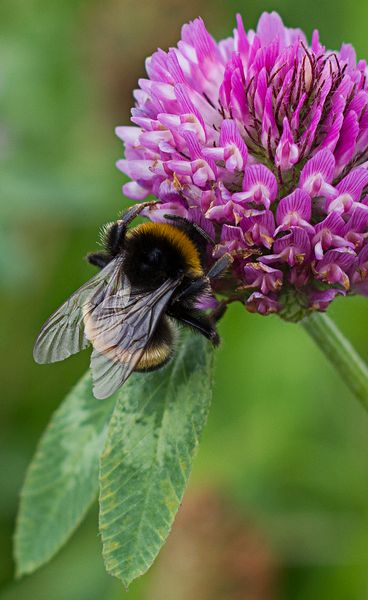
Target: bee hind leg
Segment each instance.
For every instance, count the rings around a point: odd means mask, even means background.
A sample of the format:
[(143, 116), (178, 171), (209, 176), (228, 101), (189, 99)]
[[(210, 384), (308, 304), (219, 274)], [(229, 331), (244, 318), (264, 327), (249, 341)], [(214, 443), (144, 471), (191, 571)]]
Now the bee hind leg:
[(216, 308), (214, 308), (210, 315), (210, 320), (211, 318), (212, 322), (217, 323), (223, 316), (227, 310), (227, 308), (228, 302), (226, 301), (221, 301)]
[(205, 315), (199, 314), (197, 311), (189, 310), (177, 304), (172, 306), (168, 312), (167, 311), (168, 316), (172, 317), (183, 324), (199, 332), (212, 342), (213, 346), (218, 346), (220, 342), (220, 339), (211, 319)]
[(174, 304), (178, 302), (184, 302), (188, 305), (196, 301), (198, 297), (199, 297), (207, 291), (209, 290), (209, 283), (207, 277), (201, 277), (194, 280), (179, 291), (174, 297), (172, 303)]

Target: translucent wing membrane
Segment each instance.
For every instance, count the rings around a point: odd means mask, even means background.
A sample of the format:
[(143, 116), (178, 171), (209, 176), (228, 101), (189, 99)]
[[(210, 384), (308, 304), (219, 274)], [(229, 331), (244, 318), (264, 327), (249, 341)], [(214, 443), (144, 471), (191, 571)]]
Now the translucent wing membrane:
[(83, 317), (86, 312), (86, 305), (91, 312), (105, 297), (107, 293), (111, 294), (118, 289), (122, 257), (112, 260), (108, 265), (71, 295), (66, 302), (59, 307), (50, 317), (42, 328), (35, 343), (33, 354), (35, 361), (39, 363), (50, 363), (60, 361), (74, 354), (87, 347), (90, 342), (85, 336)]
[(132, 290), (128, 278), (123, 274), (122, 267), (123, 257), (119, 256), (111, 262), (95, 276), (80, 288), (58, 309), (50, 317), (41, 330), (34, 347), (34, 357), (37, 363), (49, 363), (63, 360), (92, 344), (91, 366), (94, 384), (94, 395), (98, 398), (107, 398), (123, 384), (139, 362), (172, 295), (181, 280), (167, 280), (158, 289), (148, 292), (139, 292)]
[(92, 309), (87, 305), (84, 319), (86, 336), (91, 342), (94, 347), (91, 358), (91, 365), (94, 384), (94, 394), (96, 398), (106, 398), (119, 388), (126, 380), (139, 362), (169, 301), (181, 280), (168, 280), (160, 287), (154, 291), (141, 293), (130, 289), (128, 278), (123, 277), (122, 286), (115, 294), (108, 296), (97, 306)]

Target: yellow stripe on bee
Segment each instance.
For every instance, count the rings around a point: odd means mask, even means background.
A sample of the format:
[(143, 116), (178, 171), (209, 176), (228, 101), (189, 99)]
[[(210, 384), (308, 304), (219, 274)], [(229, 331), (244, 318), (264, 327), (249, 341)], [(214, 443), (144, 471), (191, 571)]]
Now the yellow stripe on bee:
[(166, 223), (148, 222), (137, 226), (129, 230), (128, 235), (136, 233), (148, 233), (154, 235), (159, 239), (166, 238), (183, 257), (187, 266), (187, 269), (197, 276), (203, 276), (203, 270), (201, 265), (200, 256), (197, 248), (188, 235), (176, 226)]
[(157, 368), (166, 363), (172, 352), (172, 344), (162, 342), (162, 343), (157, 345), (152, 348), (145, 350), (143, 354), (135, 368), (136, 371), (143, 370), (151, 370)]

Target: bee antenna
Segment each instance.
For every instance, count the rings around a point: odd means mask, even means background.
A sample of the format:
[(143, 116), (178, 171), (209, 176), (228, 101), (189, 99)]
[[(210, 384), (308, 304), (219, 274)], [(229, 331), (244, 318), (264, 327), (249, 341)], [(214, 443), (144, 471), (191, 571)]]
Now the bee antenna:
[(175, 221), (193, 229), (198, 233), (211, 245), (215, 245), (215, 240), (199, 225), (183, 217), (176, 215), (165, 214), (162, 216), (168, 220)]
[(131, 206), (127, 210), (123, 212), (119, 219), (124, 225), (126, 227), (145, 209), (155, 205), (159, 203), (158, 199), (153, 201), (149, 201)]

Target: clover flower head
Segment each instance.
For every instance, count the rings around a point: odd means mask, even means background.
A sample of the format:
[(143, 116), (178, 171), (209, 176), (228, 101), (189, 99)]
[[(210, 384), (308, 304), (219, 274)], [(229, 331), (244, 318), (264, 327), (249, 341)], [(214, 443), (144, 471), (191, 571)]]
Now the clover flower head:
[(324, 311), (337, 295), (368, 292), (368, 96), (367, 67), (365, 61), (357, 61), (353, 47), (344, 43), (338, 53), (325, 49), (316, 30), (309, 45), (302, 30), (286, 28), (277, 13), (261, 15), (256, 31), (245, 31), (240, 15), (232, 37), (216, 43), (200, 18), (184, 26), (179, 44), (167, 52), (159, 50), (146, 61), (147, 79), (140, 79), (132, 115), (133, 126), (116, 128), (125, 146), (125, 157), (117, 166), (132, 180), (122, 188), (129, 198), (140, 202), (152, 193), (160, 202), (145, 212), (152, 220), (164, 221), (166, 214), (180, 215), (198, 223), (217, 238), (213, 258), (229, 251), (234, 257), (230, 282), (217, 281), (217, 291), (232, 290), (232, 297), (242, 300), (250, 311), (266, 314), (276, 312), (286, 319), (297, 320), (312, 310)]

